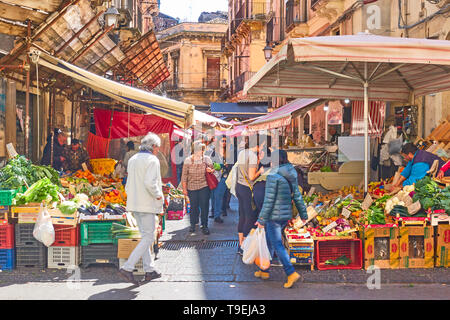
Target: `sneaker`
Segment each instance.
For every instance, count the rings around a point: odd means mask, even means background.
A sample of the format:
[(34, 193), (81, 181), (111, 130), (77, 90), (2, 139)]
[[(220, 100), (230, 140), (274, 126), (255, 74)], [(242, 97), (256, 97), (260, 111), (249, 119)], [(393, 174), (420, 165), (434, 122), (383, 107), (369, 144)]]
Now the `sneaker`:
[(133, 273), (125, 270), (123, 269), (119, 269), (119, 274), (121, 278), (127, 282), (129, 282), (135, 285), (139, 285), (138, 281), (134, 279)]
[(155, 279), (160, 278), (162, 276), (161, 273), (160, 273), (156, 271), (151, 271), (153, 272), (147, 272), (146, 271), (145, 276), (142, 280), (141, 283), (148, 282)]
[(218, 217), (213, 220), (218, 223), (223, 223), (224, 221), (219, 217)]
[(238, 247), (237, 253), (241, 255), (242, 257), (243, 255), (243, 251), (241, 247)]
[(194, 233), (195, 231), (195, 226), (190, 226), (189, 231), (190, 233)]
[(282, 265), (278, 258), (276, 258), (271, 261), (271, 266), (275, 266), (278, 267), (282, 266)]
[(209, 235), (210, 233), (209, 229), (207, 228), (209, 227), (202, 227), (202, 231), (204, 235)]

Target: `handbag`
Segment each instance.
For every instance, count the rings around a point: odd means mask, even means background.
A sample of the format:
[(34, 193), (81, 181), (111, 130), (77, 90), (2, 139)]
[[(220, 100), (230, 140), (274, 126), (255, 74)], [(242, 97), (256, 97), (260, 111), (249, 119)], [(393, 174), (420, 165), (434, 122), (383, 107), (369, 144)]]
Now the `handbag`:
[[(213, 173), (209, 173), (206, 169), (207, 169), (207, 165), (206, 167), (205, 165), (205, 175), (208, 186), (210, 189), (211, 190), (215, 189), (218, 185), (219, 182), (218, 181), (216, 177)], [(204, 164), (206, 165), (206, 163)]]
[(243, 169), (239, 168), (247, 183), (251, 192), (251, 204), (252, 210), (256, 210), (257, 209), (256, 204), (254, 199), (253, 188), (249, 182), (246, 176), (242, 170)]

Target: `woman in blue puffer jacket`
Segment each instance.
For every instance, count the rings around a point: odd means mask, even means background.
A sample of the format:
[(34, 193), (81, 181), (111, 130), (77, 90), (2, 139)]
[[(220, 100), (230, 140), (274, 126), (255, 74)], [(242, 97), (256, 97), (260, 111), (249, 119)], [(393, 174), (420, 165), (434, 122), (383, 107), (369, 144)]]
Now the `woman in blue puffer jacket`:
[[(272, 153), (272, 165), (279, 163), (279, 165), (273, 168), (267, 177), (265, 194), (263, 206), (256, 224), (259, 227), (265, 227), (267, 243), (272, 257), (274, 250), (281, 261), (288, 280), (284, 285), (285, 288), (289, 288), (301, 277), (294, 268), (290, 261), (289, 256), (282, 242), (282, 233), (288, 222), (292, 217), (292, 199), (303, 222), (307, 219), (307, 211), (301, 194), (298, 188), (297, 172), (291, 163), (289, 163), (286, 151), (282, 150), (277, 150)], [(263, 279), (269, 279), (269, 270), (263, 271), (259, 269), (254, 275)]]

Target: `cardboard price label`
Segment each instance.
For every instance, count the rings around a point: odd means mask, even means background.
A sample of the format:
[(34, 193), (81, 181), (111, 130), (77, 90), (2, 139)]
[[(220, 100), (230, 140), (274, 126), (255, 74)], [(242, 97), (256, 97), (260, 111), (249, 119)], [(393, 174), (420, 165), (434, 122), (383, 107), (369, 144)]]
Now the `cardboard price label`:
[(408, 195), (404, 196), (402, 201), (404, 202), (406, 207), (408, 207), (413, 204), (413, 202), (412, 198)]
[(341, 213), (345, 218), (349, 218), (350, 214), (351, 216), (351, 211), (344, 207), (342, 210), (342, 213)]
[(336, 221), (334, 221), (328, 225), (324, 228), (321, 230), (325, 233), (331, 230), (336, 227), (337, 227), (337, 225)]
[(82, 167), (83, 171), (88, 171), (88, 168), (86, 164), (84, 163), (82, 163)]
[(419, 201), (417, 201), (407, 206), (408, 212), (408, 213), (412, 215), (416, 213), (421, 209), (421, 205)]
[(373, 200), (369, 193), (368, 193), (361, 206), (361, 207), (363, 210), (367, 210), (373, 202)]

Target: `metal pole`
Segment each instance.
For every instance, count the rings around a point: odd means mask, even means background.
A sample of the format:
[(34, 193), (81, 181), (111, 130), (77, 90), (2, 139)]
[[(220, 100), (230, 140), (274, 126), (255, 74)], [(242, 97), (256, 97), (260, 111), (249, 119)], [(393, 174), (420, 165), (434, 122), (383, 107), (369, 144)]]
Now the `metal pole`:
[[(27, 68), (26, 79), (26, 101), (25, 110), (24, 139), (24, 152), (25, 156), (29, 158), (29, 151), (28, 147), (29, 137), (29, 116), (30, 90), (30, 70), (31, 69)], [(32, 22), (28, 21), (27, 36), (28, 36), (27, 43), (27, 52), (28, 53), (30, 47), (31, 31), (31, 23)], [(27, 54), (26, 59), (29, 66), (30, 64), (30, 60), (28, 54)]]
[(368, 94), (368, 81), (364, 82), (364, 193), (366, 194), (368, 191), (368, 111), (369, 107)]

